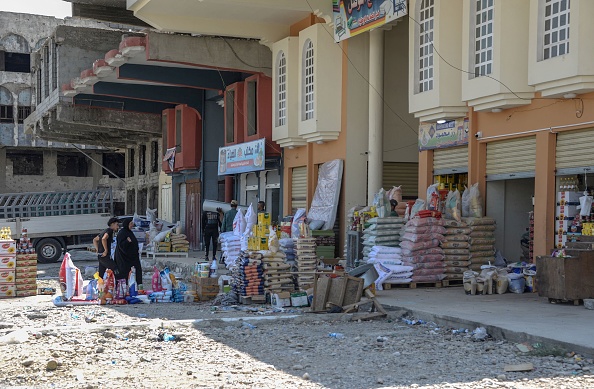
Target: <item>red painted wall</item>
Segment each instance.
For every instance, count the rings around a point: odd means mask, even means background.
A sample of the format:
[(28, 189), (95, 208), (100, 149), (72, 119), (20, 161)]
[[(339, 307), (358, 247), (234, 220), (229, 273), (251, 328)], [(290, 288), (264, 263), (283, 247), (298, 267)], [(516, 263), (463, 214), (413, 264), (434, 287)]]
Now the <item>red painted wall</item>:
[(200, 169), (200, 163), (202, 155), (202, 119), (200, 114), (193, 108), (183, 105), (179, 105), (174, 109), (181, 112), (181, 118), (182, 122), (181, 131), (181, 139), (176, 139), (176, 145), (181, 145), (181, 151), (176, 153), (175, 162), (175, 171), (196, 169)]
[[(162, 128), (163, 134), (163, 138), (166, 142), (164, 140), (163, 147), (163, 155), (165, 155), (166, 150), (175, 146), (175, 109), (167, 109), (163, 110), (162, 114), (166, 115), (166, 119), (164, 119), (163, 123), (166, 124), (166, 127)], [(162, 168), (165, 173), (171, 173), (168, 162), (164, 161), (162, 164)]]
[[(225, 91), (225, 103), (224, 107), (225, 123), (225, 146), (239, 144), (244, 142), (244, 127), (245, 123), (244, 118), (244, 82), (238, 82), (228, 86)], [(227, 120), (228, 117), (227, 110), (234, 109), (234, 139), (232, 142), (228, 142), (226, 134), (228, 125)], [(233, 107), (230, 107), (227, 103), (227, 93), (232, 90), (235, 91), (235, 103)]]

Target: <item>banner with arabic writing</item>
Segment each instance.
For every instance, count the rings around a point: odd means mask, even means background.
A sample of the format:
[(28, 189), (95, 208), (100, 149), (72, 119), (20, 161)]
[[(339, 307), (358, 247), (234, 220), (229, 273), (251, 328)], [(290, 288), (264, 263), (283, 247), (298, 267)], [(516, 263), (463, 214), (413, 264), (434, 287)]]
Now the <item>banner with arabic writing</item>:
[(440, 124), (434, 123), (421, 123), (419, 127), (419, 150), (426, 150), (440, 148), (444, 148), (464, 145), (468, 144), (468, 119), (464, 118), (452, 120)]
[(408, 14), (407, 4), (406, 0), (333, 0), (333, 9), (334, 37), (336, 42), (341, 41), (381, 26)]
[(265, 163), (265, 139), (258, 139), (260, 140), (219, 148), (218, 171), (219, 175), (230, 175), (256, 171), (264, 170)]

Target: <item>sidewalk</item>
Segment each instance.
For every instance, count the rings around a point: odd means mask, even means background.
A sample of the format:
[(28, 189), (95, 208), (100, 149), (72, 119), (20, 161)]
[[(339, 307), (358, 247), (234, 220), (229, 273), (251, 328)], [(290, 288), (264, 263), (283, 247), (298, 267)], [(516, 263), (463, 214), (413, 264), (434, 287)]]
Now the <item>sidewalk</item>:
[(416, 289), (395, 289), (377, 292), (380, 302), (386, 306), (407, 311), (416, 318), (456, 328), (466, 328), (472, 331), (475, 327), (484, 326), (488, 333), (497, 339), (506, 339), (513, 342), (543, 343), (592, 357), (594, 357), (594, 338), (593, 333), (594, 311), (585, 309), (583, 305), (577, 306), (570, 304), (550, 304), (546, 298), (540, 297), (535, 293), (467, 296), (461, 287), (446, 288)]

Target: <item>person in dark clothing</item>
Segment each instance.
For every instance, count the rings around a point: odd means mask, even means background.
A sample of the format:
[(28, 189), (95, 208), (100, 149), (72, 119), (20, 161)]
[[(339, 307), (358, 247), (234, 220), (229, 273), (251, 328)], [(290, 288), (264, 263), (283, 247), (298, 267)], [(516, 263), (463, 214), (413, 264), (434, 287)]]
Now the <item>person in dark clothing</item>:
[(98, 254), (99, 268), (99, 276), (103, 277), (107, 269), (111, 269), (115, 273), (117, 270), (115, 263), (111, 257), (111, 247), (114, 235), (118, 230), (119, 227), (117, 218), (113, 217), (107, 222), (108, 228), (95, 237), (93, 241), (94, 246)]
[(257, 206), (257, 212), (259, 213), (266, 212), (266, 205), (264, 201), (258, 201)]
[(139, 255), (138, 241), (131, 229), (134, 227), (133, 218), (126, 218), (122, 220), (122, 228), (118, 233), (116, 239), (116, 244), (115, 261), (120, 274), (115, 278), (120, 279), (127, 279), (127, 278), (132, 267), (135, 267), (136, 273), (136, 281), (139, 289), (141, 288), (142, 282), (142, 270)]
[(392, 199), (391, 201), (390, 199), (391, 210), (390, 215), (391, 217), (395, 217), (399, 215), (397, 214), (396, 210), (396, 207), (398, 204), (396, 200)]
[(219, 235), (219, 229), (222, 224), (219, 212), (204, 211), (202, 217), (202, 233), (205, 244), (205, 259), (208, 260), (208, 254), (210, 246), (212, 240), (213, 248), (212, 252), (213, 254), (213, 259), (216, 258), (216, 254)]
[[(238, 211), (237, 208), (238, 204), (236, 200), (232, 200), (230, 203), (231, 209), (225, 213), (224, 214), (222, 223), (221, 232), (229, 232), (233, 231), (233, 225), (235, 217)], [(221, 213), (220, 211), (219, 214)]]

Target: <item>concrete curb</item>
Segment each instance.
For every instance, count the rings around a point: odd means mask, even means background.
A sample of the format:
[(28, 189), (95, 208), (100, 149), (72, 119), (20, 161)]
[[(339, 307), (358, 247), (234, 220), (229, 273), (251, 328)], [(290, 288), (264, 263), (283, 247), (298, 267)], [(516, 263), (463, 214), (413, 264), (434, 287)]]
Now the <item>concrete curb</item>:
[(427, 311), (417, 310), (395, 305), (383, 305), (388, 309), (396, 311), (395, 315), (401, 317), (407, 314), (417, 319), (434, 322), (438, 325), (453, 328), (465, 328), (471, 331), (478, 327), (484, 327), (489, 335), (496, 339), (517, 343), (522, 343), (526, 342), (530, 344), (540, 343), (546, 345), (562, 349), (568, 352), (572, 351), (585, 356), (592, 358), (594, 357), (594, 348), (589, 347), (578, 344), (566, 342), (555, 339), (512, 330), (499, 326), (491, 325), (472, 320), (446, 315), (435, 314)]

